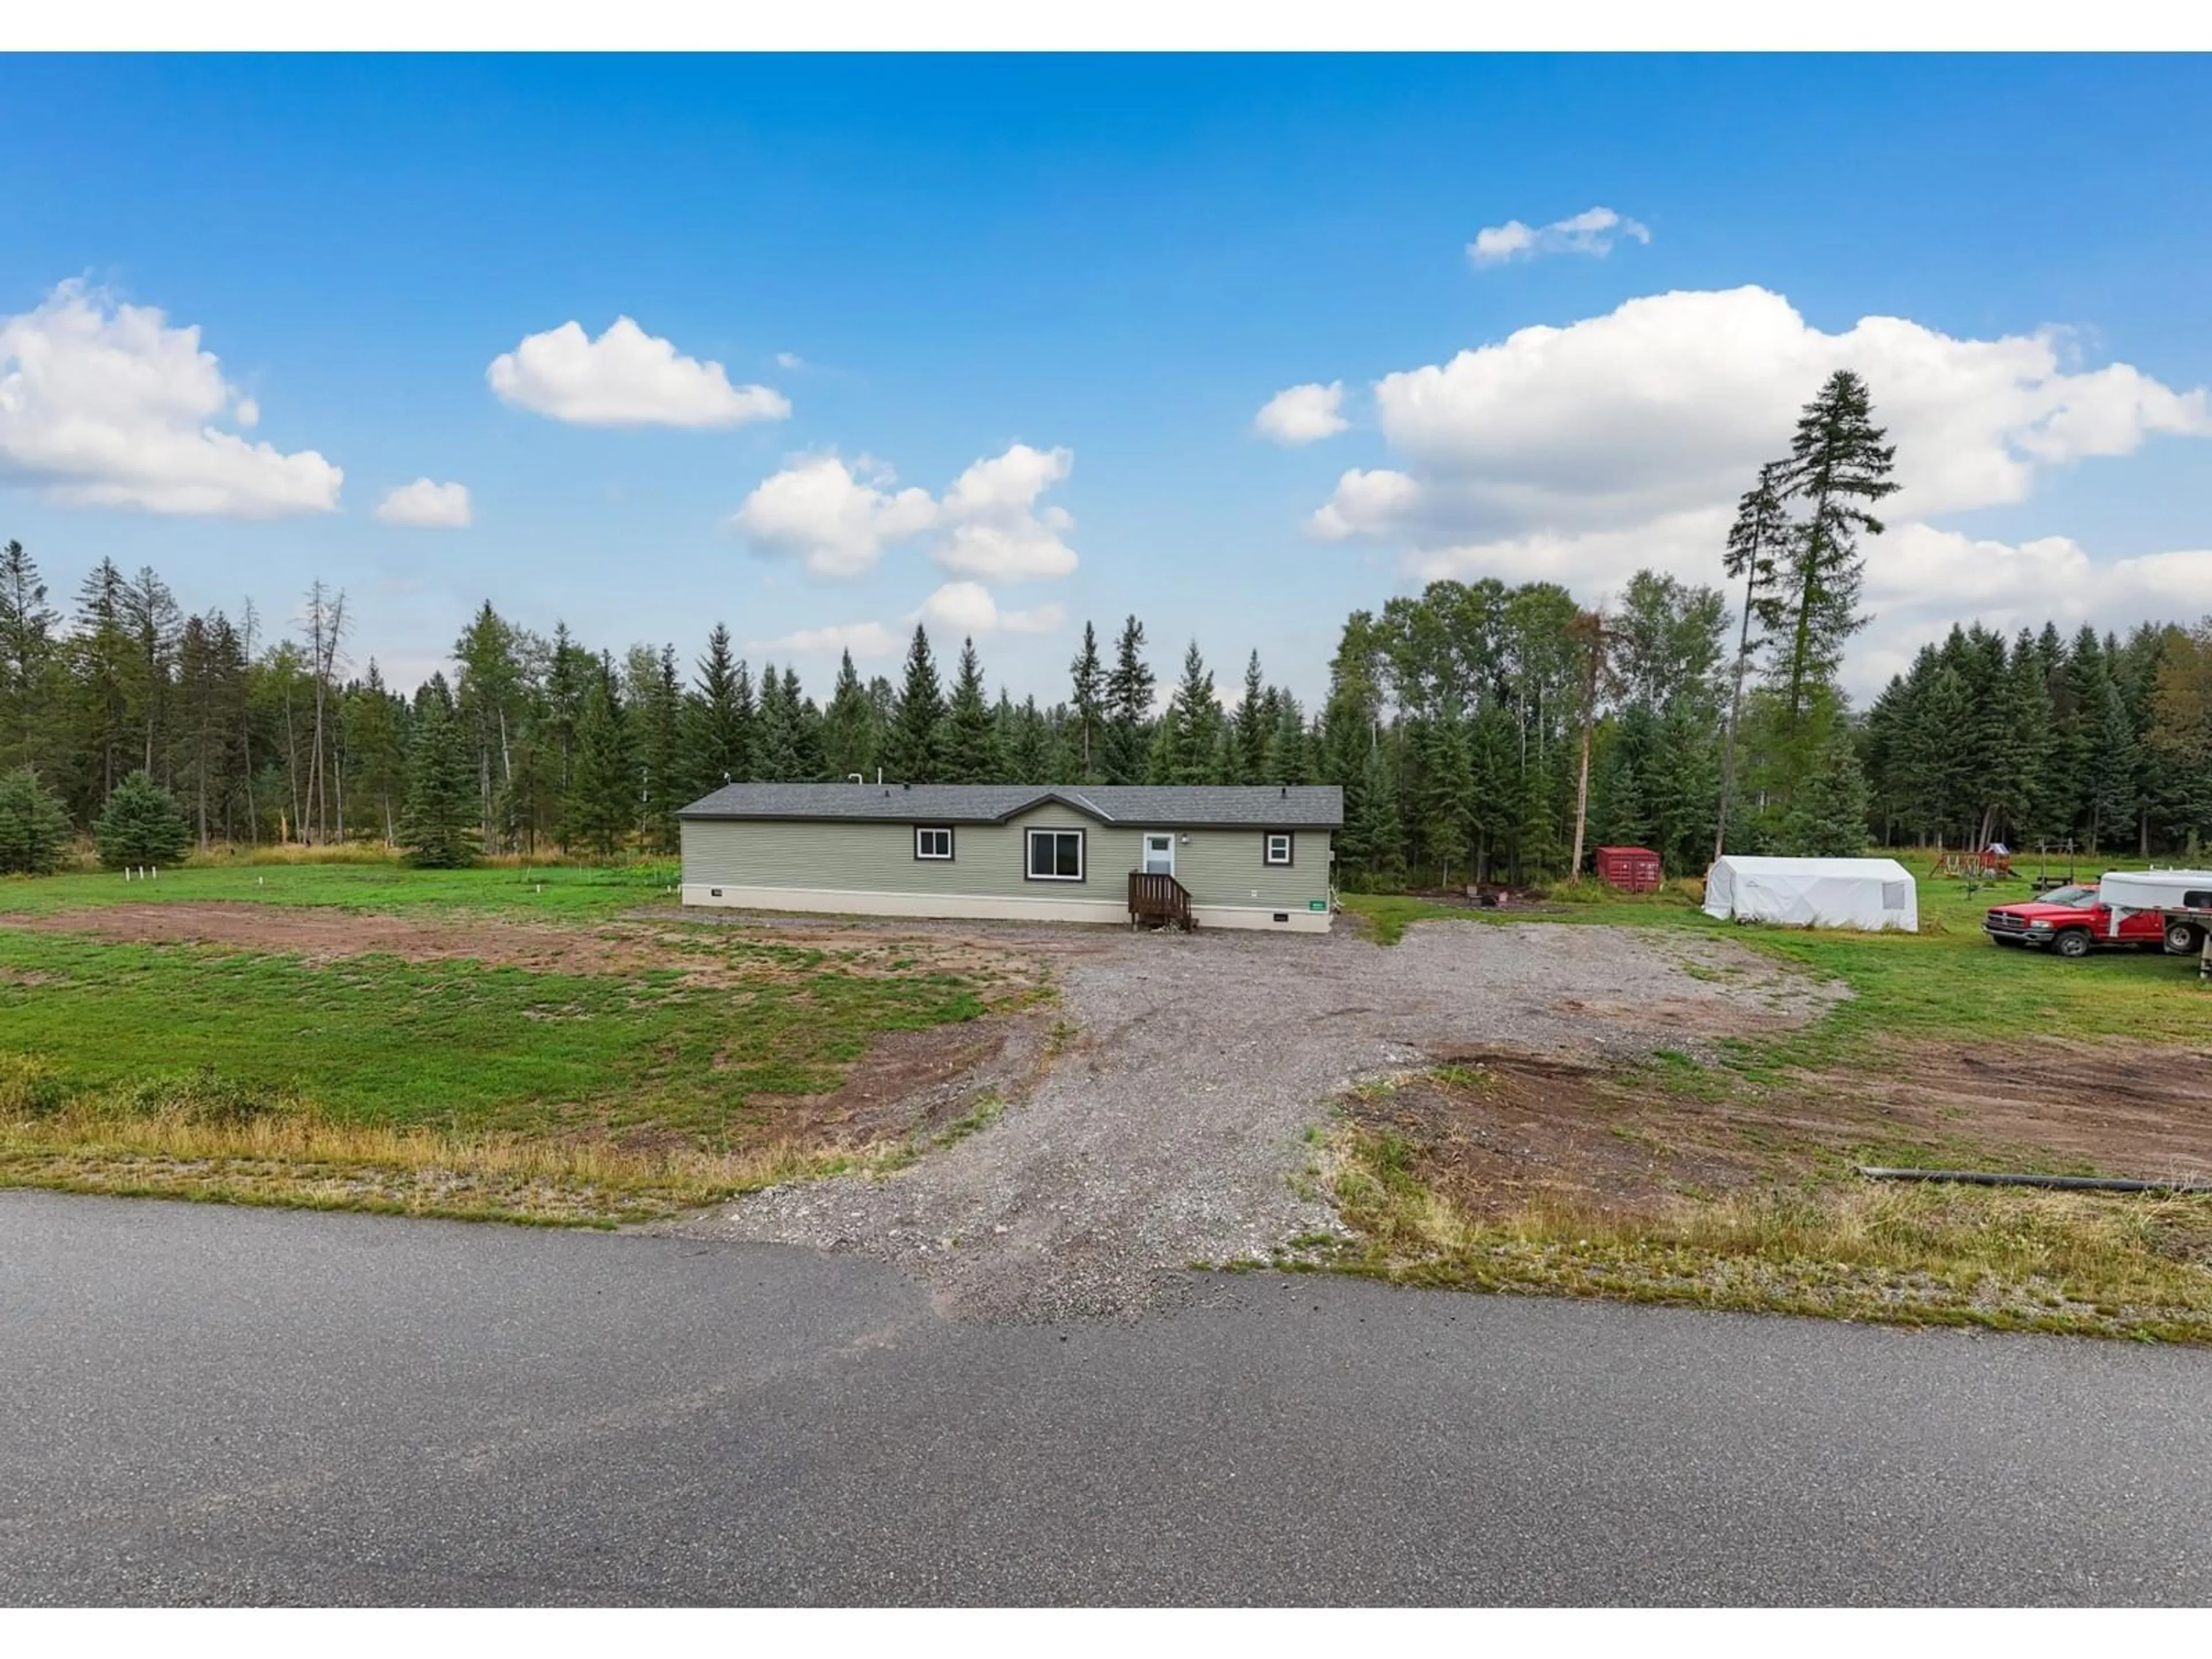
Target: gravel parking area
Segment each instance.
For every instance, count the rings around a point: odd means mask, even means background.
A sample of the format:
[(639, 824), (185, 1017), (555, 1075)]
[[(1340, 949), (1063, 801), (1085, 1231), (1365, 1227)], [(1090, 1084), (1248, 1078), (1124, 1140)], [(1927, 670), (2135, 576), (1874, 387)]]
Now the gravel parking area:
[(1376, 947), (1341, 922), (1327, 936), (1020, 930), (1028, 947), (1047, 939), (1073, 1039), (1039, 1086), (991, 1127), (884, 1181), (844, 1178), (761, 1192), (684, 1225), (684, 1231), (878, 1255), (923, 1275), (949, 1311), (985, 1319), (1023, 1321), (1132, 1311), (1188, 1293), (1188, 1265), (1263, 1256), (1298, 1235), (1336, 1229), (1334, 1216), (1303, 1179), (1314, 1153), (1306, 1134), (1326, 1119), (1328, 1099), (1352, 1079), (1443, 1054), (1496, 1049), (1619, 1059), (1805, 1020), (1838, 992), (1792, 976), (1729, 941), (1654, 930), (1555, 925), (1416, 924), (1396, 947)]

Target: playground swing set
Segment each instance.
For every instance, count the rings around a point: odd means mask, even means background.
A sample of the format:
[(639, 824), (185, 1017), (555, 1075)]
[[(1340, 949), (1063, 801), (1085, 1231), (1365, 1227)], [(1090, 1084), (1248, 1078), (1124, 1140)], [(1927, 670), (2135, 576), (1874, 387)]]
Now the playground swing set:
[[(1962, 879), (1972, 886), (2021, 878), (2014, 866), (2014, 855), (2004, 842), (1992, 842), (1977, 851), (1948, 851), (1938, 849), (1929, 878)], [(2038, 842), (2035, 872), (2030, 879), (2033, 890), (2039, 892), (2076, 884), (2075, 842), (2069, 838), (2058, 842)], [(2050, 867), (2062, 854), (2066, 864), (2063, 874), (2057, 873)]]

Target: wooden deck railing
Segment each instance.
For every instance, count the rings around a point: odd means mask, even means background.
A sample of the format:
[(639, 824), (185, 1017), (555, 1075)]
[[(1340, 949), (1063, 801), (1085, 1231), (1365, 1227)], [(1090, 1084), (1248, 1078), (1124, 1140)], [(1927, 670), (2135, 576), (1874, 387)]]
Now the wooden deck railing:
[(1170, 924), (1188, 932), (1194, 927), (1189, 892), (1171, 874), (1133, 871), (1129, 873), (1128, 908), (1133, 923), (1149, 921)]

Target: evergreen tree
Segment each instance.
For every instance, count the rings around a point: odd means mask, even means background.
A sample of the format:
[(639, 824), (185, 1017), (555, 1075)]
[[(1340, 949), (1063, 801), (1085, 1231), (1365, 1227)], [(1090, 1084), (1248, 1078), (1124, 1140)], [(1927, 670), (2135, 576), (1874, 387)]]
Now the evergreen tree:
[(1996, 817), (2008, 826), (2010, 839), (2022, 847), (2048, 836), (2054, 781), (2052, 769), (2054, 741), (2049, 683), (2043, 658), (2034, 637), (2024, 628), (2020, 633), (2004, 673), (2000, 694), (2003, 719)]
[(957, 784), (981, 784), (1000, 781), (1002, 769), (995, 720), (986, 695), (982, 672), (971, 637), (964, 640), (944, 731), (942, 781)]
[(47, 604), (47, 589), (33, 559), (19, 541), (10, 539), (0, 550), (0, 766), (38, 770), (51, 764), (52, 711), (58, 695), (58, 648), (56, 635), (59, 617)]
[(473, 863), (478, 846), (474, 783), (465, 737), (459, 724), (453, 699), (443, 675), (434, 674), (416, 695), (408, 760), (408, 787), (398, 824), (398, 842), (407, 862), (417, 867), (458, 868)]
[(1142, 783), (1150, 773), (1150, 727), (1155, 679), (1141, 654), (1146, 638), (1141, 623), (1131, 614), (1118, 640), (1115, 663), (1107, 676), (1105, 701), (1106, 720), (1100, 769), (1104, 781), (1109, 784)]
[(1517, 878), (1525, 883), (1535, 882), (1549, 873), (1564, 855), (1558, 840), (1557, 780), (1547, 758), (1538, 752), (1525, 758), (1521, 771), (1514, 830), (1514, 863)]
[(94, 837), (100, 862), (109, 869), (173, 865), (182, 861), (191, 838), (191, 829), (173, 797), (143, 769), (130, 774), (112, 793), (94, 824)]
[(1866, 623), (1859, 605), (1863, 568), (1858, 538), (1882, 533), (1884, 526), (1870, 509), (1899, 487), (1891, 478), (1895, 447), (1883, 444), (1884, 430), (1874, 422), (1869, 389), (1856, 372), (1836, 370), (1800, 416), (1786, 467), (1786, 494), (1808, 503), (1808, 514), (1789, 547), (1778, 584), (1787, 630), (1778, 637), (1778, 678), (1784, 691), (1788, 733), (1800, 735), (1817, 693), (1832, 683), (1846, 640)]
[(884, 741), (884, 768), (887, 781), (917, 783), (940, 782), (945, 705), (939, 678), (926, 631), (917, 623), (906, 659), (904, 675)]
[(872, 777), (878, 763), (880, 744), (876, 711), (848, 650), (843, 654), (830, 704), (823, 716), (823, 736), (825, 770), (834, 778), (843, 780), (858, 774), (864, 781)]
[(1269, 708), (1258, 653), (1255, 649), (1249, 658), (1242, 700), (1234, 716), (1235, 763), (1225, 781), (1255, 784), (1267, 781), (1269, 743), (1279, 732), (1278, 710)]
[(1644, 845), (1657, 842), (1656, 812), (1647, 784), (1661, 769), (1657, 723), (1648, 704), (1638, 702), (1624, 710), (1610, 732), (1594, 780), (1591, 817), (1597, 844)]
[(1419, 725), (1413, 755), (1417, 764), (1412, 815), (1427, 859), (1437, 867), (1439, 882), (1449, 885), (1454, 867), (1462, 867), (1468, 847), (1469, 806), (1474, 787), (1468, 741), (1458, 720), (1448, 713)]
[(1217, 758), (1216, 735), (1219, 717), (1212, 676), (1206, 667), (1195, 639), (1187, 649), (1182, 678), (1172, 696), (1163, 724), (1160, 770), (1152, 775), (1154, 782), (1199, 785), (1220, 781), (1214, 770)]
[(112, 793), (131, 768), (135, 658), (125, 617), (124, 578), (111, 560), (102, 558), (80, 588), (75, 624), (70, 643), (75, 720), (68, 738), (77, 762), (76, 794), (85, 817)]
[(1075, 726), (1072, 738), (1079, 775), (1073, 781), (1085, 783), (1102, 781), (1098, 769), (1103, 757), (1097, 751), (1103, 738), (1106, 708), (1106, 680), (1093, 625), (1086, 620), (1081, 648), (1072, 664), (1072, 714)]
[(404, 730), (407, 710), (404, 701), (392, 694), (385, 684), (377, 661), (370, 659), (364, 680), (348, 697), (345, 712), (349, 751), (357, 765), (356, 791), (386, 844), (396, 842), (398, 817), (406, 779)]
[(709, 634), (706, 654), (698, 659), (693, 690), (686, 698), (679, 726), (682, 765), (687, 779), (685, 792), (691, 799), (699, 799), (728, 784), (749, 781), (754, 776), (753, 732), (755, 709), (749, 672), (732, 657), (729, 629), (718, 622)]
[(562, 837), (567, 846), (583, 846), (605, 858), (620, 849), (636, 816), (637, 775), (631, 757), (627, 713), (619, 698), (611, 658), (603, 658), (588, 680), (576, 724), (574, 762), (562, 815)]
[(60, 870), (67, 861), (72, 830), (62, 803), (27, 766), (0, 775), (0, 875), (47, 875)]
[(1308, 732), (1304, 713), (1296, 699), (1285, 691), (1277, 691), (1267, 733), (1261, 774), (1256, 781), (1280, 785), (1301, 786), (1314, 781), (1316, 753), (1322, 745), (1314, 734)]
[(1050, 726), (1031, 696), (1015, 711), (1011, 721), (1011, 737), (1006, 747), (1006, 763), (1005, 769), (1012, 781), (1027, 785), (1040, 786), (1066, 781), (1055, 776), (1053, 754), (1054, 735)]
[(1856, 753), (1847, 731), (1833, 731), (1787, 813), (1784, 823), (1784, 855), (1797, 857), (1856, 857), (1863, 854), (1867, 843), (1868, 788)]
[(1713, 853), (1717, 860), (1725, 849), (1735, 775), (1736, 744), (1741, 711), (1745, 674), (1756, 643), (1753, 626), (1757, 621), (1763, 635), (1781, 626), (1780, 601), (1777, 589), (1778, 551), (1788, 538), (1789, 527), (1782, 493), (1783, 463), (1762, 465), (1756, 485), (1740, 500), (1737, 517), (1729, 534), (1723, 563), (1728, 578), (1742, 580), (1744, 596), (1739, 616), (1739, 641), (1732, 665), (1731, 690), (1723, 740), (1722, 781)]
[(155, 774), (162, 757), (175, 653), (182, 625), (182, 614), (170, 590), (151, 567), (145, 567), (119, 591), (120, 621), (129, 637), (131, 657), (130, 680), (135, 708), (133, 721), (141, 769)]
[(506, 816), (500, 808), (513, 783), (513, 744), (521, 717), (523, 683), (515, 632), (487, 599), (455, 642), (453, 654), (459, 667), (455, 690), (456, 714), (464, 731), (477, 783), (481, 836), (485, 847), (495, 846)]
[(631, 701), (635, 717), (637, 758), (641, 776), (641, 815), (638, 827), (645, 847), (651, 851), (669, 854), (679, 849), (678, 812), (693, 799), (686, 793), (679, 757), (682, 686), (673, 646), (665, 644), (658, 654), (644, 652), (635, 664), (637, 678)]
[(1501, 703), (1492, 701), (1479, 711), (1468, 726), (1467, 735), (1469, 766), (1468, 823), (1473, 839), (1471, 873), (1476, 881), (1492, 879), (1498, 848), (1510, 842), (1515, 822), (1516, 736), (1511, 718)]
[(564, 811), (573, 791), (581, 710), (598, 667), (595, 658), (574, 641), (564, 622), (556, 622), (546, 675), (545, 708), (540, 720), (545, 737), (547, 780), (553, 793), (556, 816)]
[(794, 667), (787, 663), (784, 672), (783, 696), (793, 725), (793, 744), (796, 758), (798, 777), (802, 781), (825, 781), (825, 767), (822, 711), (806, 696)]
[[(2081, 700), (2087, 735), (2082, 775), (2086, 784), (2081, 842), (2092, 853), (2132, 826), (2135, 781), (2141, 769), (2138, 741), (2124, 696), (2110, 672), (2108, 661), (2094, 633), (2085, 626), (2076, 644), (2072, 672), (2076, 697)], [(2089, 650), (2084, 660), (2083, 638)]]
[(1389, 757), (1379, 744), (1370, 748), (1361, 765), (1362, 823), (1367, 869), (1380, 880), (1389, 881), (1403, 872), (1405, 836), (1395, 770)]
[(791, 692), (772, 663), (764, 663), (761, 675), (759, 696), (754, 730), (752, 782), (794, 782), (806, 780), (799, 738), (799, 716)]

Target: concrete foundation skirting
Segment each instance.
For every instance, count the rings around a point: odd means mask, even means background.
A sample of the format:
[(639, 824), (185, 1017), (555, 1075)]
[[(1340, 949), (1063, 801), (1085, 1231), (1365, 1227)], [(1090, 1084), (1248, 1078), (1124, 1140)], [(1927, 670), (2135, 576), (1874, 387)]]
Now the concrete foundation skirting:
[[(683, 904), (706, 907), (945, 920), (999, 920), (1127, 925), (1128, 915), (1125, 900), (1027, 897), (685, 884), (680, 889)], [(1332, 919), (1328, 912), (1304, 909), (1273, 912), (1261, 908), (1200, 905), (1192, 907), (1199, 927), (1315, 933), (1327, 933)]]

